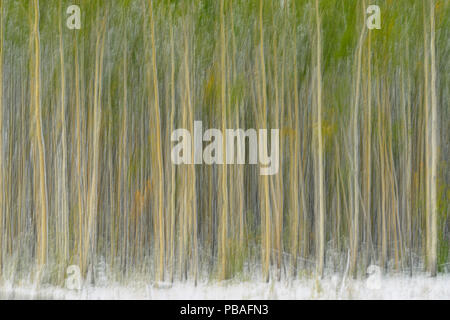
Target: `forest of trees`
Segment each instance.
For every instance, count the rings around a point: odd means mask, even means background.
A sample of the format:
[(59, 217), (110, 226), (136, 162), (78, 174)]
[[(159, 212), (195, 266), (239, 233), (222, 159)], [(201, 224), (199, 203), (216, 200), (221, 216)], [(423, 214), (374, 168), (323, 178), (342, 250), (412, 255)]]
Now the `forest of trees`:
[[(78, 265), (84, 277), (91, 276), (97, 263), (105, 263), (112, 282), (140, 277), (160, 281), (247, 279), (256, 277), (265, 281), (348, 272), (354, 277), (365, 277), (368, 265), (378, 265), (385, 273), (431, 274), (449, 271), (450, 235), (450, 115), (449, 96), (450, 2), (446, 0), (346, 1), (322, 0), (197, 0), (191, 1), (111, 0), (0, 0), (0, 280), (36, 278), (39, 282), (62, 285), (68, 265)], [(196, 119), (211, 128), (280, 129), (280, 168), (277, 175), (260, 176), (259, 165), (174, 165), (171, 161), (171, 133), (179, 127), (192, 131)], [(81, 30), (66, 28), (66, 7), (75, 4), (81, 8)], [(381, 29), (368, 30), (366, 8), (373, 3), (381, 7)]]

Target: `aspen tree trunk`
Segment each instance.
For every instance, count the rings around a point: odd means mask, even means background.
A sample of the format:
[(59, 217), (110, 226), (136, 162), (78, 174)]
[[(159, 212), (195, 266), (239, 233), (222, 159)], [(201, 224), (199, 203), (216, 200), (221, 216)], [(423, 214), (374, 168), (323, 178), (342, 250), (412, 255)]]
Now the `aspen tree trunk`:
[(84, 270), (83, 247), (83, 223), (84, 219), (83, 204), (82, 179), (82, 174), (81, 169), (82, 161), (81, 146), (82, 140), (81, 117), (82, 111), (81, 104), (80, 81), (80, 69), (78, 55), (78, 48), (76, 38), (74, 38), (74, 42), (75, 84), (75, 111), (76, 123), (75, 128), (76, 150), (76, 167), (74, 171), (76, 171), (77, 199), (78, 217), (77, 216), (78, 228), (76, 237), (77, 241), (76, 242), (78, 258), (78, 262), (80, 270)]
[[(29, 181), (29, 174), (27, 171), (27, 141), (26, 137), (27, 127), (26, 116), (25, 116), (28, 105), (25, 101), (26, 101), (25, 85), (21, 85), (21, 96), (20, 117), (17, 119), (20, 119), (20, 135), (19, 135), (21, 143), (20, 144), (20, 161), (18, 177), (19, 181)], [(24, 221), (26, 217), (26, 206), (24, 203), (25, 196), (29, 187), (26, 183), (22, 183), (18, 191), (18, 195), (17, 200), (19, 204), (18, 213), (18, 218), (19, 222), (18, 227), (18, 232), (19, 234), (25, 229), (25, 225)], [(3, 249), (5, 245), (4, 243)]]
[[(221, 220), (219, 229), (220, 233), (219, 255), (220, 259), (220, 279), (223, 280), (227, 278), (227, 262), (226, 253), (228, 225), (228, 197), (227, 174), (227, 166), (222, 164), (221, 175), (221, 193), (222, 197), (221, 202)], [(220, 68), (221, 80), (220, 85), (221, 91), (220, 95), (221, 103), (220, 101), (221, 109), (221, 122), (222, 132), (225, 132), (227, 122), (226, 119), (227, 108), (226, 97), (226, 49), (225, 32), (224, 9), (224, 0), (222, 0), (220, 4), (220, 46), (221, 50), (220, 61)], [(226, 149), (225, 138), (222, 142), (223, 146), (223, 159), (226, 159)]]
[(368, 266), (369, 246), (372, 240), (371, 233), (372, 218), (371, 217), (371, 170), (372, 132), (372, 121), (371, 117), (372, 109), (371, 105), (372, 101), (371, 66), (371, 34), (369, 29), (368, 34), (367, 66), (367, 77), (368, 81), (367, 88), (367, 107), (365, 121), (365, 137), (366, 135), (365, 144), (365, 179), (364, 190), (365, 212), (366, 234), (365, 238), (366, 244), (366, 258), (365, 265)]
[(430, 196), (431, 188), (431, 169), (432, 165), (431, 160), (432, 151), (430, 150), (431, 138), (430, 115), (430, 100), (429, 77), (430, 68), (429, 63), (428, 34), (429, 30), (427, 24), (427, 5), (428, 1), (424, 0), (423, 3), (423, 14), (424, 36), (424, 123), (425, 145), (425, 190), (426, 194), (425, 211), (425, 243), (426, 247), (425, 248), (426, 268), (431, 272), (431, 243), (432, 239), (431, 228), (431, 194)]
[[(300, 219), (299, 215), (298, 192), (299, 188), (298, 187), (300, 178), (298, 174), (299, 168), (301, 168), (301, 164), (299, 160), (299, 146), (300, 142), (298, 129), (301, 127), (299, 126), (298, 103), (298, 85), (297, 80), (298, 76), (297, 65), (297, 57), (294, 56), (293, 66), (294, 70), (294, 87), (293, 120), (291, 117), (291, 125), (297, 129), (294, 132), (294, 137), (292, 137), (290, 147), (292, 151), (291, 152), (290, 174), (293, 179), (293, 184), (290, 189), (290, 219), (291, 231), (290, 229), (291, 237), (291, 276), (296, 278), (297, 272), (298, 249), (300, 240), (299, 233), (299, 223)], [(303, 202), (303, 187), (301, 193)]]
[(4, 243), (5, 235), (3, 223), (4, 219), (4, 181), (4, 169), (5, 163), (3, 151), (3, 116), (4, 112), (3, 99), (3, 32), (4, 34), (3, 25), (3, 0), (0, 0), (0, 274), (3, 274), (3, 263)]
[(431, 228), (430, 261), (430, 272), (433, 277), (435, 277), (437, 273), (437, 203), (437, 166), (438, 156), (437, 117), (437, 105), (436, 82), (436, 69), (435, 46), (435, 12), (434, 14), (435, 6), (434, 1), (430, 1), (430, 34), (431, 82), (431, 121), (429, 131), (431, 146), (430, 173), (429, 171), (430, 191), (429, 195), (431, 222)]
[(35, 121), (34, 139), (37, 146), (37, 164), (35, 163), (35, 170), (39, 173), (34, 177), (39, 177), (39, 183), (35, 185), (39, 188), (34, 191), (40, 195), (35, 198), (38, 202), (37, 206), (38, 210), (38, 237), (36, 250), (37, 262), (39, 267), (43, 266), (47, 260), (47, 207), (48, 209), (47, 196), (46, 167), (44, 138), (42, 129), (40, 83), (40, 49), (39, 26), (39, 0), (33, 0), (34, 19), (32, 31), (33, 36), (34, 54), (32, 68), (32, 77), (33, 83), (32, 96), (31, 100), (34, 111), (34, 123)]
[[(94, 89), (93, 112), (93, 119), (91, 136), (93, 141), (92, 146), (91, 173), (88, 199), (88, 210), (87, 233), (85, 233), (83, 259), (86, 262), (88, 258), (90, 263), (94, 262), (92, 260), (95, 247), (95, 234), (94, 223), (96, 222), (98, 209), (97, 205), (98, 197), (99, 164), (100, 142), (100, 132), (102, 108), (101, 106), (102, 84), (103, 58), (104, 50), (105, 30), (106, 18), (104, 18), (103, 24), (97, 32), (97, 37), (95, 53), (95, 62)], [(89, 250), (91, 254), (87, 251)]]
[(352, 134), (353, 138), (353, 164), (352, 168), (353, 174), (353, 180), (352, 184), (353, 188), (352, 202), (353, 214), (353, 235), (352, 256), (350, 269), (350, 273), (356, 278), (356, 266), (358, 254), (359, 230), (359, 206), (360, 202), (359, 181), (359, 130), (358, 132), (359, 108), (360, 82), (362, 52), (363, 38), (365, 29), (365, 25), (363, 24), (358, 44), (357, 60), (356, 79), (355, 89), (354, 104), (352, 119), (353, 120), (352, 127), (353, 130)]
[[(170, 235), (170, 265), (171, 267), (170, 280), (172, 283), (174, 279), (175, 265), (175, 246), (176, 216), (177, 209), (176, 200), (176, 170), (175, 165), (171, 164), (171, 212)], [(171, 83), (170, 87), (171, 93), (171, 109), (170, 132), (174, 131), (173, 130), (173, 126), (175, 125), (175, 73), (174, 50), (173, 29), (171, 29)]]
[(387, 237), (386, 206), (386, 192), (386, 171), (387, 173), (386, 166), (385, 155), (386, 151), (385, 142), (385, 130), (384, 119), (382, 115), (383, 113), (380, 96), (380, 80), (378, 77), (377, 82), (377, 90), (378, 128), (379, 159), (380, 167), (380, 202), (380, 212), (381, 220), (378, 224), (379, 233), (380, 253), (381, 269), (382, 267), (383, 271), (387, 263)]
[[(191, 213), (192, 209), (190, 205), (191, 190), (189, 182), (191, 172), (189, 166), (185, 166), (179, 170), (182, 171), (180, 187), (180, 199), (182, 199), (182, 205), (180, 205), (179, 234), (179, 245), (178, 249), (179, 253), (179, 267), (180, 278), (186, 280), (187, 278), (187, 270), (188, 260), (190, 255), (188, 251), (189, 235), (190, 230), (189, 226)], [(189, 117), (191, 110), (188, 109), (187, 96), (188, 95), (186, 85), (187, 82), (185, 78), (189, 72), (188, 67), (188, 60), (186, 59), (188, 45), (187, 34), (187, 26), (183, 30), (183, 46), (184, 44), (183, 53), (183, 71), (184, 79), (180, 77), (180, 86), (182, 89), (182, 106), (181, 127), (186, 128), (192, 128), (193, 123), (190, 123), (190, 117)], [(184, 24), (188, 24), (186, 20)]]
[[(263, 278), (267, 283), (269, 280), (269, 270), (271, 247), (271, 214), (269, 192), (269, 177), (266, 175), (261, 178), (263, 185), (263, 193), (262, 195), (264, 203), (262, 210), (264, 213), (261, 218), (262, 225), (261, 226), (264, 231), (264, 238), (262, 247), (263, 249)], [(260, 14), (259, 18), (260, 36), (260, 52), (261, 74), (262, 111), (262, 124), (265, 128), (267, 125), (267, 106), (266, 83), (264, 52), (263, 18), (263, 1), (261, 0), (260, 3)]]
[[(175, 236), (175, 220), (176, 202), (175, 198), (176, 194), (176, 187), (175, 183), (176, 173), (175, 165), (171, 163), (171, 189), (170, 216), (171, 214), (170, 223), (170, 282), (173, 282), (174, 276)], [(174, 43), (173, 26), (171, 26), (170, 40), (171, 48), (171, 60), (170, 58), (171, 66), (171, 82), (170, 86), (171, 102), (170, 127), (170, 134), (173, 130), (175, 113), (175, 54)]]
[(124, 196), (121, 195), (125, 192), (126, 176), (127, 169), (126, 162), (126, 155), (128, 151), (127, 143), (128, 141), (128, 90), (127, 81), (128, 79), (127, 58), (128, 60), (126, 44), (127, 46), (127, 38), (124, 39), (125, 44), (123, 50), (123, 106), (122, 115), (121, 132), (120, 136), (121, 142), (119, 146), (119, 166), (117, 176), (118, 178), (117, 189), (118, 187), (116, 208), (117, 216), (111, 218), (111, 253), (110, 251), (111, 259), (111, 263), (112, 265), (116, 255), (118, 246), (117, 242), (118, 236), (118, 231), (120, 228), (120, 216), (125, 215), (125, 211), (127, 210), (125, 203), (128, 193)]
[[(196, 179), (195, 166), (191, 165), (189, 169), (188, 177), (189, 185), (189, 201), (188, 208), (190, 223), (192, 228), (190, 228), (192, 238), (193, 254), (193, 259), (194, 279), (195, 285), (197, 285), (198, 267), (198, 249), (197, 226), (197, 217), (196, 194)], [(194, 118), (194, 111), (191, 100), (191, 87), (190, 82), (189, 59), (189, 45), (187, 39), (187, 33), (186, 31), (184, 40), (185, 42), (184, 54), (185, 74), (186, 106), (189, 111), (189, 125), (191, 132), (193, 132)], [(194, 158), (194, 153), (192, 153), (192, 163)]]
[[(272, 187), (273, 201), (275, 210), (275, 243), (277, 254), (277, 281), (281, 280), (282, 257), (283, 247), (282, 239), (283, 219), (283, 186), (281, 178), (282, 176), (282, 169), (280, 165), (278, 175), (270, 177)], [(281, 117), (283, 116), (284, 104), (280, 104), (279, 83), (278, 68), (278, 62), (277, 64), (278, 55), (277, 46), (275, 37), (273, 37), (273, 56), (274, 64), (273, 68), (274, 72), (273, 78), (274, 76), (275, 104), (275, 111), (274, 122), (278, 129), (282, 127)], [(280, 143), (280, 155), (283, 155), (283, 145), (282, 141), (276, 141)], [(275, 141), (271, 140), (271, 144), (275, 143)], [(281, 77), (283, 78), (283, 67)]]
[(153, 86), (154, 92), (154, 106), (156, 114), (155, 116), (156, 120), (156, 129), (155, 127), (156, 135), (155, 140), (157, 144), (157, 156), (158, 178), (158, 215), (159, 237), (159, 268), (158, 277), (160, 281), (164, 281), (164, 259), (165, 255), (164, 242), (164, 224), (163, 217), (164, 195), (164, 177), (162, 159), (161, 132), (159, 99), (158, 78), (156, 60), (156, 55), (155, 34), (154, 27), (153, 4), (152, 0), (149, 0), (149, 4), (151, 24), (151, 35), (152, 57)]
[(65, 82), (65, 68), (63, 44), (61, 3), (60, 2), (59, 11), (59, 29), (60, 57), (61, 79), (61, 101), (60, 112), (61, 140), (61, 149), (62, 157), (61, 161), (62, 163), (60, 167), (59, 178), (60, 191), (57, 196), (61, 200), (58, 200), (59, 206), (59, 212), (61, 224), (62, 224), (60, 232), (62, 235), (62, 239), (59, 250), (62, 257), (64, 265), (68, 256), (69, 247), (68, 238), (69, 231), (68, 228), (68, 200), (66, 175), (67, 173), (67, 166), (66, 123), (65, 115), (66, 111), (65, 102), (65, 93), (66, 89)]
[[(239, 227), (237, 236), (239, 245), (239, 254), (243, 255), (245, 250), (244, 237), (245, 224), (244, 209), (245, 186), (244, 173), (244, 166), (239, 165), (235, 171), (235, 180), (238, 186), (235, 191), (237, 200), (236, 201), (236, 206), (238, 223)], [(232, 81), (235, 82), (238, 74), (237, 70), (236, 57), (236, 43), (234, 18), (233, 3), (231, 0), (230, 5), (231, 34), (232, 48)], [(235, 106), (235, 122), (236, 128), (239, 128), (242, 123), (240, 120), (242, 105), (242, 101), (236, 101)], [(230, 87), (228, 87), (228, 91), (232, 91)]]
[[(406, 215), (406, 226), (405, 231), (408, 237), (407, 246), (410, 252), (409, 251), (410, 262), (409, 260), (410, 268), (410, 277), (412, 274), (412, 234), (411, 223), (412, 219), (411, 200), (411, 188), (412, 184), (411, 179), (412, 168), (411, 141), (411, 137), (409, 131), (409, 129), (411, 126), (409, 106), (409, 101), (406, 97), (403, 84), (402, 85), (402, 106), (403, 128), (404, 149), (403, 150), (403, 160), (406, 164), (406, 169), (403, 175), (403, 182), (402, 184), (404, 189), (403, 200), (403, 209)], [(408, 94), (410, 91), (410, 80), (408, 77)]]
[(324, 266), (325, 244), (325, 224), (324, 179), (322, 135), (322, 94), (321, 71), (321, 32), (319, 10), (319, 1), (316, 0), (315, 4), (316, 20), (316, 43), (317, 47), (316, 58), (316, 81), (317, 121), (317, 149), (315, 150), (316, 154), (316, 187), (317, 193), (315, 197), (316, 221), (317, 226), (316, 257), (316, 271), (319, 277), (323, 277)]

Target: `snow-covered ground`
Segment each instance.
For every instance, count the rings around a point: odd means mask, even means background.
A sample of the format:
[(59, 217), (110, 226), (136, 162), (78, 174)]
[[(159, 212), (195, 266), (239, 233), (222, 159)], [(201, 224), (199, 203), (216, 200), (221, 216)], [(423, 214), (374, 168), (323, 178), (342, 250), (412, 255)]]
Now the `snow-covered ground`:
[(78, 291), (51, 287), (21, 286), (16, 288), (5, 282), (0, 289), (0, 299), (136, 299), (211, 299), (300, 299), (450, 299), (450, 275), (433, 278), (423, 275), (418, 275), (411, 278), (404, 276), (391, 276), (377, 279), (371, 278), (363, 280), (343, 280), (337, 276), (328, 277), (322, 280), (310, 279), (266, 283), (258, 282), (235, 282), (215, 283), (201, 282), (197, 286), (189, 282), (183, 283), (151, 285), (137, 284), (128, 286), (112, 285), (104, 287), (86, 287)]

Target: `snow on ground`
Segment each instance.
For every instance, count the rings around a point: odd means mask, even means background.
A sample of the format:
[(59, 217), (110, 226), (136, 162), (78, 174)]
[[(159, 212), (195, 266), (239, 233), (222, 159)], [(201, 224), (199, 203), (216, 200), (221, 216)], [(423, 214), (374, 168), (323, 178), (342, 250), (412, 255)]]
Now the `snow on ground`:
[(433, 278), (423, 275), (411, 277), (399, 276), (389, 276), (375, 281), (367, 280), (345, 280), (344, 285), (337, 275), (320, 280), (310, 279), (264, 283), (260, 282), (237, 282), (211, 283), (203, 282), (195, 286), (192, 282), (170, 284), (150, 285), (137, 284), (128, 286), (112, 285), (105, 287), (88, 287), (77, 291), (52, 287), (45, 287), (27, 286), (15, 287), (7, 283), (0, 287), (0, 299), (115, 299), (185, 299), (194, 300), (237, 299), (241, 300), (263, 299), (288, 299), (292, 300), (299, 299), (450, 299), (450, 275)]

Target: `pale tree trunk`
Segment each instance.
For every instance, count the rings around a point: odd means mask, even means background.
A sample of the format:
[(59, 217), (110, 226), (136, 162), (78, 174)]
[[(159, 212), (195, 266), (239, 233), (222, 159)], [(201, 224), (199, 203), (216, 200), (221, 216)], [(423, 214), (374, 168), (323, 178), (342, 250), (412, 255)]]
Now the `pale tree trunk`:
[[(219, 255), (220, 259), (220, 279), (224, 280), (227, 276), (226, 246), (227, 242), (228, 206), (227, 168), (227, 166), (223, 164), (221, 171), (221, 208), (220, 237)], [(220, 95), (221, 115), (221, 124), (223, 132), (225, 132), (226, 124), (226, 113), (227, 109), (226, 100), (226, 49), (225, 32), (224, 9), (224, 1), (222, 0), (220, 6), (220, 45), (221, 49), (220, 62), (221, 86), (220, 84), (221, 91)], [(223, 140), (223, 159), (226, 159), (226, 152), (225, 143)]]
[[(263, 232), (264, 236), (262, 248), (263, 264), (263, 275), (264, 281), (268, 282), (270, 277), (269, 273), (271, 246), (271, 218), (269, 188), (269, 177), (266, 175), (261, 178), (263, 186), (263, 192), (261, 195), (263, 198), (263, 204), (261, 210), (263, 213), (261, 216), (261, 229)], [(266, 83), (265, 63), (264, 56), (264, 46), (263, 23), (263, 1), (260, 1), (260, 14), (259, 18), (260, 36), (260, 49), (261, 79), (261, 84), (262, 106), (261, 115), (262, 113), (261, 123), (263, 127), (267, 127), (267, 106)]]
[(75, 65), (75, 101), (76, 109), (75, 113), (76, 119), (76, 126), (75, 130), (76, 142), (76, 167), (72, 169), (76, 171), (77, 189), (78, 226), (77, 235), (77, 244), (78, 263), (81, 270), (84, 270), (83, 247), (83, 230), (84, 212), (83, 210), (84, 204), (83, 200), (84, 196), (82, 189), (83, 184), (81, 167), (82, 165), (82, 155), (81, 151), (82, 135), (81, 121), (82, 113), (81, 101), (82, 101), (80, 90), (80, 66), (78, 58), (78, 53), (77, 42), (74, 40), (75, 55), (74, 59)]
[(436, 75), (435, 41), (435, 17), (434, 10), (435, 8), (434, 1), (430, 1), (431, 6), (430, 11), (430, 52), (431, 64), (431, 86), (430, 90), (431, 94), (431, 119), (429, 130), (430, 141), (431, 145), (429, 181), (430, 181), (429, 198), (430, 219), (431, 227), (430, 225), (431, 238), (429, 260), (430, 273), (433, 277), (436, 276), (437, 270), (437, 191), (437, 164), (438, 158), (437, 115)]
[(319, 10), (319, 1), (316, 0), (315, 8), (316, 14), (316, 41), (317, 49), (316, 56), (317, 60), (316, 63), (316, 69), (317, 111), (317, 149), (315, 150), (316, 154), (316, 183), (315, 181), (316, 188), (315, 203), (317, 232), (316, 249), (316, 271), (319, 277), (323, 277), (324, 265), (325, 241), (325, 219), (324, 186), (323, 150), (322, 131), (322, 99), (321, 66), (321, 38), (320, 34), (321, 32)]
[(58, 212), (61, 230), (58, 232), (61, 236), (59, 247), (59, 253), (62, 255), (63, 263), (65, 263), (68, 256), (68, 236), (69, 232), (68, 227), (68, 211), (67, 188), (66, 174), (67, 172), (67, 156), (66, 133), (66, 125), (65, 114), (66, 110), (65, 105), (65, 70), (62, 29), (61, 5), (60, 3), (59, 12), (59, 29), (60, 51), (61, 84), (61, 101), (60, 112), (61, 140), (61, 150), (62, 156), (60, 162), (58, 176), (58, 204), (59, 212)]
[(39, 177), (39, 182), (34, 185), (39, 189), (34, 191), (39, 194), (36, 198), (36, 202), (38, 221), (38, 233), (36, 252), (38, 267), (42, 267), (47, 261), (47, 207), (48, 209), (47, 196), (46, 167), (44, 139), (42, 129), (41, 107), (40, 84), (40, 50), (39, 27), (39, 0), (34, 0), (33, 4), (34, 14), (34, 20), (32, 32), (33, 36), (34, 54), (32, 66), (32, 76), (33, 84), (31, 101), (34, 111), (34, 135), (37, 148), (37, 156), (35, 166), (36, 173), (35, 178)]
[(355, 89), (354, 104), (352, 119), (353, 121), (352, 125), (353, 147), (353, 164), (352, 168), (353, 174), (352, 173), (353, 181), (352, 185), (353, 187), (352, 203), (353, 215), (353, 235), (351, 261), (350, 272), (355, 278), (356, 274), (356, 267), (358, 252), (359, 230), (359, 206), (360, 202), (359, 181), (359, 136), (358, 127), (359, 105), (360, 83), (362, 52), (362, 48), (365, 25), (361, 31), (361, 32), (358, 44), (356, 77)]
[(4, 114), (3, 105), (3, 21), (3, 0), (0, 0), (0, 274), (3, 274), (2, 270), (3, 260), (3, 253), (4, 237), (5, 233), (3, 229), (4, 209), (3, 211), (4, 195), (4, 187), (3, 183), (4, 175), (4, 165), (3, 146), (3, 112)]
[(88, 212), (87, 233), (85, 233), (84, 246), (84, 257), (83, 261), (91, 264), (95, 247), (95, 224), (97, 217), (97, 211), (99, 170), (100, 136), (101, 114), (102, 77), (105, 31), (106, 17), (97, 33), (97, 39), (95, 56), (96, 60), (95, 65), (94, 88), (93, 115), (93, 121), (91, 134), (92, 142), (91, 174), (88, 198)]
[[(170, 282), (173, 282), (174, 277), (175, 249), (175, 223), (176, 201), (175, 197), (176, 195), (176, 169), (174, 164), (170, 164), (171, 169), (170, 196), (170, 235), (169, 239), (170, 243), (170, 258), (169, 262), (170, 268)], [(171, 74), (170, 93), (171, 97), (170, 99), (171, 103), (170, 124), (170, 128), (169, 132), (171, 133), (175, 124), (174, 117), (175, 119), (175, 55), (174, 42), (173, 27), (171, 26), (170, 40), (171, 46)]]
[[(197, 217), (196, 194), (196, 181), (195, 164), (189, 167), (188, 178), (189, 188), (188, 207), (189, 217), (191, 226), (190, 233), (193, 239), (191, 243), (193, 251), (193, 259), (194, 279), (195, 285), (197, 285), (198, 269), (198, 248), (197, 225)], [(184, 52), (185, 76), (185, 97), (187, 109), (189, 110), (189, 127), (191, 132), (193, 132), (194, 118), (194, 110), (192, 104), (189, 63), (189, 46), (187, 37), (189, 32), (186, 30), (184, 40), (185, 45)], [(190, 154), (194, 159), (195, 155)]]
[(151, 35), (152, 57), (153, 88), (154, 92), (154, 103), (156, 123), (155, 132), (156, 130), (157, 156), (158, 182), (158, 199), (157, 206), (158, 204), (159, 248), (159, 265), (158, 278), (161, 282), (164, 280), (164, 259), (165, 255), (164, 240), (164, 223), (163, 218), (164, 196), (164, 179), (162, 159), (161, 132), (159, 100), (158, 79), (156, 60), (156, 52), (155, 37), (154, 24), (153, 7), (152, 1), (149, 1), (151, 24)]
[(365, 156), (365, 164), (364, 169), (365, 173), (364, 186), (364, 201), (366, 230), (365, 239), (366, 243), (365, 262), (365, 267), (367, 267), (369, 262), (369, 247), (372, 240), (371, 233), (371, 226), (372, 222), (371, 217), (371, 166), (372, 130), (371, 115), (372, 111), (371, 102), (372, 104), (371, 79), (371, 41), (370, 30), (368, 36), (367, 65), (367, 77), (368, 81), (367, 88), (367, 107), (365, 121), (365, 148), (364, 152)]
[[(290, 154), (290, 174), (293, 179), (289, 194), (290, 195), (289, 202), (290, 211), (291, 259), (291, 276), (296, 278), (297, 272), (298, 249), (299, 241), (299, 224), (300, 220), (299, 213), (299, 187), (298, 187), (300, 178), (298, 172), (301, 168), (301, 164), (299, 160), (299, 146), (300, 142), (298, 129), (293, 132), (294, 136), (291, 137), (290, 146), (291, 151)], [(289, 107), (294, 119), (291, 118), (291, 127), (300, 128), (298, 110), (299, 109), (298, 100), (297, 65), (296, 61), (298, 57), (294, 56), (293, 62), (294, 76), (294, 101), (293, 105), (294, 110), (292, 112), (292, 106)], [(301, 194), (301, 198), (303, 202), (303, 188), (302, 187)], [(303, 183), (302, 179), (299, 183)]]

